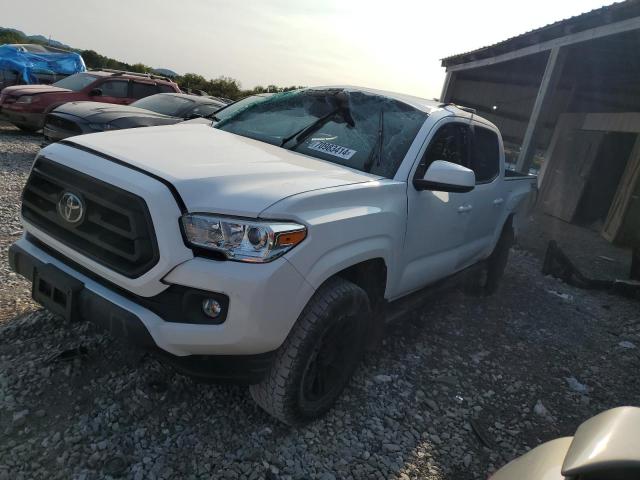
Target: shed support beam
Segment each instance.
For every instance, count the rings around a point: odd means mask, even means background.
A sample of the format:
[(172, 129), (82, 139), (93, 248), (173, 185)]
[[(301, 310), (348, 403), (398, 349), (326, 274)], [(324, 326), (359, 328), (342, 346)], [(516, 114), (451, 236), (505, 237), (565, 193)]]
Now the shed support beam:
[(450, 101), (452, 92), (453, 91), (453, 87), (455, 83), (456, 76), (455, 72), (447, 71), (441, 94), (440, 99), (441, 103), (446, 103)]
[(573, 34), (539, 43), (513, 51), (478, 60), (474, 60), (464, 63), (448, 65), (447, 58), (443, 60), (442, 65), (452, 72), (456, 71), (465, 70), (497, 64), (559, 47), (571, 45), (603, 37), (636, 30), (640, 27), (640, 17), (636, 17), (626, 20), (590, 29)]
[(527, 172), (531, 164), (536, 148), (536, 137), (543, 122), (546, 111), (551, 99), (554, 95), (559, 79), (560, 79), (566, 56), (566, 49), (561, 47), (555, 47), (550, 52), (542, 79), (524, 136), (516, 167), (516, 171)]

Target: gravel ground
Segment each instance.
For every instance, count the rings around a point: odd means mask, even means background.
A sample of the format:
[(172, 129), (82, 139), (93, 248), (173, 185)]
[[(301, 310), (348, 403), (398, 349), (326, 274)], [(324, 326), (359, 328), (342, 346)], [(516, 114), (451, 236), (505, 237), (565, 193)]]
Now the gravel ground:
[(0, 283), (2, 291), (0, 295), (0, 323), (24, 312), (33, 309), (35, 305), (30, 298), (30, 287), (10, 270), (6, 260), (8, 246), (22, 234), (22, 227), (19, 217), (19, 204), (21, 191), (28, 175), (34, 156), (39, 149), (42, 141), (42, 136), (25, 133), (0, 121), (0, 173), (2, 180), (0, 194)]
[(0, 311), (5, 322), (0, 321), (0, 479), (65, 478), (317, 478), (326, 480), (344, 478), (486, 479), (489, 472), (540, 442), (572, 433), (581, 421), (605, 409), (638, 402), (640, 384), (635, 373), (640, 366), (640, 317), (638, 303), (599, 293), (580, 291), (540, 274), (540, 261), (530, 253), (514, 250), (500, 293), (487, 299), (470, 297), (456, 291), (438, 297), (427, 307), (389, 328), (381, 352), (369, 355), (335, 408), (324, 418), (295, 430), (278, 424), (254, 405), (245, 387), (199, 384), (83, 323), (68, 324), (38, 308), (29, 299), (29, 285), (8, 273), (5, 250), (20, 229), (17, 218), (19, 193), (40, 138), (0, 128), (0, 163), (3, 168)]

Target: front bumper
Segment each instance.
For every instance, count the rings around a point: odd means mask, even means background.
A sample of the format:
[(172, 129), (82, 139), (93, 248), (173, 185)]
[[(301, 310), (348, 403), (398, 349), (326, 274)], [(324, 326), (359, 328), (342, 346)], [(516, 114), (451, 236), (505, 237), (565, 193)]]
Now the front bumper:
[(32, 112), (15, 109), (12, 106), (16, 104), (10, 104), (10, 106), (4, 106), (0, 105), (0, 119), (11, 123), (39, 129), (42, 128), (44, 121), (44, 113)]
[(90, 133), (96, 133), (100, 132), (89, 127), (89, 123), (82, 119), (73, 115), (69, 115), (61, 112), (54, 112), (47, 115), (44, 122), (43, 131), (45, 139), (52, 142), (56, 142), (70, 137)]
[[(229, 295), (230, 302), (226, 320), (220, 325), (183, 323), (161, 318), (162, 305), (148, 309), (149, 302), (162, 295), (148, 298), (140, 297), (104, 283), (72, 267), (64, 260), (23, 237), (10, 247), (9, 258), (12, 269), (32, 281), (34, 269), (50, 264), (82, 283), (83, 287), (77, 297), (77, 316), (107, 330), (115, 336), (124, 338), (140, 347), (159, 351), (178, 368), (188, 374), (221, 380), (255, 384), (268, 371), (274, 352), (284, 340), (302, 308), (299, 304), (312, 294), (313, 289), (296, 275), (292, 267), (284, 260), (284, 269), (276, 268), (274, 281), (285, 282), (281, 298), (272, 298), (269, 289), (260, 283), (260, 274), (253, 279), (255, 287)], [(192, 283), (202, 279), (203, 273), (196, 268), (188, 276)], [(198, 259), (210, 263), (207, 275), (216, 275), (215, 266), (225, 263)], [(178, 275), (187, 274), (189, 261), (178, 267)], [(208, 289), (227, 294), (226, 290), (212, 284)], [(227, 287), (238, 287), (233, 281), (227, 278)], [(199, 288), (186, 282), (185, 288)], [(262, 303), (265, 298), (270, 302), (271, 307)], [(294, 294), (293, 298), (287, 300), (287, 294)], [(260, 269), (260, 265), (246, 265)], [(293, 286), (297, 281), (298, 293)]]

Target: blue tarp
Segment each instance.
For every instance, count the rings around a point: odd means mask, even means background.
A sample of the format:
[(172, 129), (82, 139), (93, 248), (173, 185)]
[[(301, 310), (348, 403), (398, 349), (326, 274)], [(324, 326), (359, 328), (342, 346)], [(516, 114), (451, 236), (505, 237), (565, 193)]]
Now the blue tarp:
[(32, 52), (26, 51), (18, 46), (8, 44), (0, 45), (0, 70), (12, 70), (17, 72), (21, 79), (26, 84), (30, 84), (39, 83), (35, 75), (38, 73), (51, 73), (67, 75), (87, 70), (82, 58), (79, 54), (71, 52)]

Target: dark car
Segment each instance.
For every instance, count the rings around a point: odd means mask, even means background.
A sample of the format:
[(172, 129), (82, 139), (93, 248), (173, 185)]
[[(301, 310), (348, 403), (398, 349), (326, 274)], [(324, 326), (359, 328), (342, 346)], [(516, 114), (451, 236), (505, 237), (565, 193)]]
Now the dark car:
[(225, 106), (224, 102), (205, 97), (183, 94), (162, 93), (147, 97), (125, 106), (94, 102), (72, 102), (62, 105), (47, 115), (44, 127), (44, 135), (47, 140), (56, 141), (71, 136), (110, 130), (174, 124), (189, 119), (208, 117), (221, 108)]
[(156, 75), (110, 70), (101, 70), (74, 74), (50, 85), (21, 85), (4, 88), (0, 94), (0, 119), (7, 121), (26, 131), (37, 131), (43, 127), (46, 114), (63, 103), (75, 101), (97, 101), (114, 104), (127, 105), (139, 99), (159, 93), (170, 92), (181, 93), (178, 85), (171, 80)]

